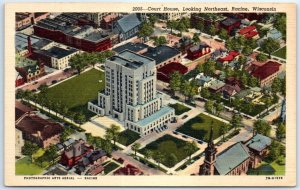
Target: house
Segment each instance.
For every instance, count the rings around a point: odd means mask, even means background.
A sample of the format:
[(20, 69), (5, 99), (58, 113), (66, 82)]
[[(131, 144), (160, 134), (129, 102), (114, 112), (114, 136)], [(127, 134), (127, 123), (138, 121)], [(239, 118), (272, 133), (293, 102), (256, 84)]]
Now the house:
[(271, 38), (275, 40), (281, 40), (282, 36), (282, 33), (275, 28), (272, 29), (267, 32), (266, 38)]
[(229, 147), (218, 154), (217, 153), (217, 149), (214, 144), (212, 136), (213, 132), (213, 128), (211, 126), (210, 138), (208, 139), (210, 139), (208, 143), (207, 148), (205, 148), (205, 158), (204, 162), (200, 167), (199, 171), (199, 175), (241, 175), (246, 174), (248, 170), (251, 165), (250, 161), (251, 159), (248, 148), (243, 144), (240, 142), (238, 142), (230, 146)]
[(102, 18), (100, 26), (102, 29), (109, 30), (113, 29), (113, 23), (118, 19), (118, 15), (114, 13), (111, 13), (103, 17), (103, 20)]
[(237, 93), (241, 91), (240, 86), (238, 85), (233, 85), (225, 84), (222, 89), (223, 97), (227, 99), (228, 99), (233, 96)]
[(191, 38), (183, 36), (182, 38), (179, 38), (179, 40), (174, 40), (172, 39), (177, 37), (178, 39), (177, 35), (176, 37), (173, 37), (173, 35), (168, 34), (168, 37), (171, 41), (171, 45), (174, 41), (178, 41), (179, 42), (175, 42), (175, 47), (183, 54), (187, 53), (188, 49), (192, 46), (193, 46), (194, 43)]
[(212, 93), (216, 93), (221, 92), (223, 88), (225, 85), (225, 83), (219, 80), (215, 80), (213, 81), (212, 81), (210, 86), (208, 88)]
[(116, 171), (115, 170), (114, 175), (143, 175), (143, 172), (138, 168), (130, 164), (128, 164), (124, 167), (120, 168)]
[(26, 116), (35, 115), (37, 111), (23, 104), (19, 101), (15, 101), (15, 123), (17, 123), (23, 118)]
[(226, 30), (227, 30), (228, 34), (230, 35), (234, 35), (233, 32), (236, 29), (240, 27), (241, 21), (240, 19), (228, 17), (227, 18), (223, 20), (220, 24), (220, 27)]
[(173, 72), (177, 71), (181, 74), (183, 75), (187, 73), (188, 72), (188, 68), (180, 63), (174, 62), (172, 62), (162, 67), (157, 70), (157, 79), (161, 80), (161, 81), (169, 83), (171, 76)]
[(93, 147), (87, 144), (86, 143), (85, 141), (81, 140), (77, 140), (76, 142), (64, 151), (61, 157), (61, 164), (69, 168), (70, 168), (77, 164), (80, 159), (81, 161), (81, 158), (93, 151)]
[(103, 150), (94, 150), (81, 158), (78, 162), (76, 168), (76, 173), (80, 174), (84, 173), (84, 172), (89, 165), (97, 165), (101, 164), (107, 159), (106, 152)]
[(196, 44), (192, 46), (187, 49), (187, 58), (191, 60), (194, 60), (199, 58), (203, 56), (207, 57), (204, 59), (207, 60), (211, 57), (210, 56), (206, 56), (204, 55), (209, 55), (211, 53), (211, 49), (210, 46), (209, 46), (205, 43), (203, 42), (198, 43), (200, 44)]
[(251, 100), (262, 95), (261, 90), (262, 92), (262, 89), (258, 87), (253, 87), (249, 89), (242, 90), (235, 95), (235, 97), (237, 97), (239, 99), (247, 99)]
[(272, 141), (271, 138), (268, 137), (260, 134), (257, 134), (254, 136), (248, 141), (244, 144), (249, 148), (250, 151), (252, 163), (252, 168), (257, 168), (265, 157), (266, 157), (269, 151), (268, 150), (269, 146), (270, 146)]
[(226, 66), (236, 61), (238, 61), (238, 60), (240, 53), (236, 51), (231, 51), (226, 54), (223, 54), (223, 56), (218, 58), (217, 61), (217, 62), (223, 64), (221, 65)]
[(213, 60), (217, 60), (219, 58), (224, 56), (225, 53), (226, 55), (226, 50), (224, 50), (220, 48), (218, 49), (216, 49), (216, 50), (212, 52), (211, 57)]
[(206, 76), (202, 73), (200, 73), (195, 77), (195, 81), (198, 86), (199, 86), (198, 91), (199, 92), (200, 92), (202, 88), (207, 88), (212, 85), (213, 81), (217, 80), (216, 79), (208, 76)]
[(104, 167), (100, 164), (96, 164), (92, 166), (86, 171), (85, 175), (93, 176), (101, 174), (104, 174)]
[(133, 14), (126, 15), (124, 16), (120, 19), (116, 21), (113, 31), (119, 35), (119, 41), (123, 41), (133, 37), (136, 36), (142, 23), (139, 19), (138, 20), (137, 14), (133, 13)]
[(138, 54), (142, 54), (148, 51), (149, 46), (143, 43), (135, 43), (129, 42), (127, 43), (126, 43), (117, 47), (113, 48), (112, 50), (116, 52), (116, 53), (120, 53), (124, 51), (124, 50), (128, 50)]
[(22, 78), (23, 80), (23, 82), (30, 82), (35, 80), (45, 75), (44, 62), (43, 64), (40, 60), (38, 61), (37, 61), (30, 59), (17, 55), (16, 54), (16, 59), (15, 57), (16, 63), (15, 68), (16, 70)]
[(15, 71), (15, 87), (17, 87), (23, 85), (25, 82), (24, 78), (22, 77), (18, 71)]
[(273, 81), (278, 75), (281, 71), (281, 64), (277, 62), (269, 60), (264, 64), (263, 65), (258, 67), (252, 72), (251, 73), (252, 76), (256, 77), (259, 81), (260, 86), (263, 87), (271, 85)]
[(259, 37), (259, 35), (255, 25), (249, 25), (251, 26), (247, 26), (243, 28), (238, 31), (238, 35), (243, 36), (248, 39), (251, 39), (249, 38), (257, 40)]
[(149, 47), (147, 52), (143, 53), (142, 55), (150, 58), (156, 61), (156, 68), (158, 69), (172, 62), (181, 62), (181, 53), (175, 48), (164, 45), (159, 45), (161, 46), (153, 47)]

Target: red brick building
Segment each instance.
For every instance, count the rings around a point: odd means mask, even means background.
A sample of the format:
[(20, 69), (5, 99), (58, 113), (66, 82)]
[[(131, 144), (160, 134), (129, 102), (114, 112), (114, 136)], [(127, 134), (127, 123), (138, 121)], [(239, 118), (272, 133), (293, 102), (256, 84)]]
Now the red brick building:
[(226, 30), (227, 30), (228, 34), (230, 34), (231, 35), (234, 29), (237, 29), (241, 24), (241, 20), (239, 19), (237, 19), (229, 17), (227, 18), (220, 23), (220, 27)]
[(257, 39), (259, 38), (259, 34), (258, 33), (255, 25), (252, 25), (245, 27), (239, 30), (238, 34), (244, 36), (246, 38), (250, 38)]
[(183, 75), (187, 73), (188, 72), (188, 68), (185, 66), (181, 64), (176, 62), (172, 62), (172, 63), (166, 65), (162, 67), (157, 70), (157, 79), (162, 80), (160, 81), (167, 82), (167, 84), (170, 80), (171, 74), (176, 71), (177, 71)]
[(192, 46), (187, 49), (187, 58), (191, 60), (194, 60), (199, 58), (210, 53), (211, 51), (210, 45), (209, 47), (206, 43), (200, 42), (202, 43), (198, 44)]
[(34, 30), (34, 35), (52, 40), (81, 50), (89, 52), (102, 51), (106, 50), (112, 47), (110, 36), (100, 31), (95, 29), (91, 26), (87, 25), (83, 26), (79, 26), (71, 25), (73, 23), (66, 20), (62, 20), (58, 18), (51, 19), (47, 18), (39, 22), (33, 26)]
[(259, 81), (261, 87), (267, 86), (272, 84), (273, 81), (278, 75), (281, 71), (281, 66), (283, 66), (279, 63), (274, 61), (269, 61), (267, 62), (261, 66), (257, 67), (251, 74), (252, 76), (256, 77)]

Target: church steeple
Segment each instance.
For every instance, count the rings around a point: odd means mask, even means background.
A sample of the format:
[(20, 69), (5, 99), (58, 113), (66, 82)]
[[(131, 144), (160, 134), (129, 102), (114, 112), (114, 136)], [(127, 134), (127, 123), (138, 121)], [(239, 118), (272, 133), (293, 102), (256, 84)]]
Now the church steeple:
[(214, 165), (216, 158), (217, 149), (215, 147), (213, 140), (213, 124), (212, 122), (211, 127), (210, 134), (207, 148), (205, 150), (205, 158), (204, 162), (200, 167), (199, 175), (214, 175)]

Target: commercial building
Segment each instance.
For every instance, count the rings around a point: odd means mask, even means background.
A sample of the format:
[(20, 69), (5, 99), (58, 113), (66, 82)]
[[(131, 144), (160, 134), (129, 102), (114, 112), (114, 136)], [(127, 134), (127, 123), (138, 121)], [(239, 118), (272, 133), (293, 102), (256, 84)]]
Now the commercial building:
[(15, 22), (16, 20), (16, 24), (15, 26), (16, 30), (20, 30), (24, 29), (41, 20), (47, 18), (50, 14), (51, 13), (43, 12), (34, 13), (24, 12), (17, 12)]
[(272, 84), (273, 81), (278, 75), (281, 71), (281, 66), (283, 66), (279, 63), (274, 61), (269, 61), (267, 62), (261, 66), (255, 69), (251, 74), (252, 76), (256, 77), (259, 81), (260, 87), (268, 86)]
[(203, 57), (203, 63), (209, 59), (210, 57), (211, 51), (211, 47), (206, 44), (207, 43), (202, 42), (198, 44), (196, 44), (192, 46), (187, 49), (187, 58), (191, 60), (193, 60), (197, 59), (201, 57)]
[(155, 60), (135, 53), (127, 50), (126, 50), (114, 56), (107, 60), (105, 64), (105, 72), (106, 82), (104, 91), (99, 92), (97, 101), (88, 103), (88, 109), (93, 112), (99, 115), (111, 115), (112, 117), (124, 122), (125, 127), (138, 133), (143, 136), (148, 134), (165, 125), (173, 119), (174, 115), (174, 109), (164, 105), (160, 94), (156, 92), (156, 75)]
[(176, 72), (176, 71), (183, 75), (187, 73), (188, 72), (188, 68), (180, 63), (174, 62), (171, 63), (166, 65), (162, 67), (157, 70), (157, 79), (161, 80), (161, 81), (169, 83), (169, 82), (171, 78), (172, 73)]
[(100, 30), (95, 29), (91, 26), (87, 25), (82, 26), (78, 26), (74, 25), (74, 21), (67, 17), (59, 17), (59, 16), (52, 19), (48, 18), (43, 20), (39, 22), (33, 26), (34, 30), (34, 34), (40, 37), (43, 37), (54, 41), (60, 43), (79, 49), (90, 52), (107, 50), (107, 49), (112, 47), (111, 38), (110, 40), (110, 35)]
[(136, 36), (142, 23), (139, 19), (137, 15), (138, 14), (133, 13), (133, 14), (126, 15), (121, 18), (118, 20), (116, 22), (114, 26), (113, 32), (119, 35), (119, 41), (123, 41), (133, 37)]

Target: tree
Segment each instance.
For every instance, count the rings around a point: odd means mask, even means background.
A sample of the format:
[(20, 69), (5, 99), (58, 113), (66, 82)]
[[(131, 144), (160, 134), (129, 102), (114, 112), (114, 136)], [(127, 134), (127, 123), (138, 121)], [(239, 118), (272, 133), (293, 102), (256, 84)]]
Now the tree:
[(157, 161), (158, 165), (159, 168), (160, 164), (161, 163), (163, 162), (165, 157), (164, 156), (162, 152), (158, 151), (157, 150), (153, 156), (153, 158)]
[(174, 95), (176, 91), (179, 91), (181, 86), (182, 74), (177, 71), (176, 71), (172, 73), (170, 77), (170, 81), (169, 84), (173, 94)]
[(151, 26), (152, 25), (146, 22), (144, 22), (141, 27), (138, 33), (138, 36), (143, 38), (144, 40), (147, 36), (148, 38), (154, 31), (153, 27)]
[(267, 61), (268, 57), (264, 54), (263, 53), (260, 53), (256, 56), (256, 60), (260, 62), (264, 62)]
[(168, 154), (167, 160), (168, 158), (168, 163), (171, 165), (175, 165), (178, 161), (178, 160), (177, 156), (173, 153), (172, 152), (169, 156)]
[(280, 123), (278, 127), (277, 126), (276, 135), (277, 139), (281, 141), (281, 140), (285, 138), (286, 134), (286, 128), (284, 123)]
[(246, 73), (243, 73), (240, 79), (243, 86), (243, 87), (247, 86), (248, 82), (248, 77)]
[(203, 65), (203, 71), (206, 76), (212, 76), (215, 72), (216, 69), (215, 68), (216, 62), (214, 61), (207, 61), (209, 62), (205, 62)]
[(185, 100), (186, 102), (186, 98), (189, 94), (190, 88), (189, 81), (183, 81), (182, 83), (181, 81), (180, 92), (185, 96)]
[(134, 143), (131, 147), (131, 148), (134, 152), (136, 158), (136, 152), (140, 149), (141, 145), (140, 143)]
[(282, 82), (281, 85), (281, 91), (282, 95), (284, 95), (285, 97), (286, 93), (286, 76), (280, 81)]
[(268, 158), (272, 161), (276, 160), (279, 156), (280, 158), (281, 152), (280, 143), (277, 142), (273, 140), (269, 148), (269, 151)]
[(280, 92), (282, 87), (281, 88), (282, 83), (280, 79), (279, 78), (275, 78), (272, 83), (271, 88), (273, 94), (275, 94), (279, 92)]
[(243, 54), (248, 56), (249, 55), (253, 52), (253, 50), (250, 46), (246, 45), (243, 49), (242, 52)]
[(77, 54), (71, 57), (69, 61), (71, 68), (76, 69), (79, 75), (80, 75), (82, 70), (87, 66), (86, 54), (84, 53), (80, 54)]
[(197, 150), (197, 146), (195, 142), (194, 141), (192, 142), (187, 142), (183, 149), (186, 153), (188, 156), (189, 154), (189, 160), (191, 160), (191, 157), (193, 153)]
[(197, 22), (195, 28), (201, 31), (202, 32), (203, 31), (205, 26), (204, 25), (204, 21), (203, 20), (199, 20), (199, 22)]
[(75, 114), (75, 118), (74, 118), (76, 122), (78, 122), (80, 124), (84, 123), (86, 120), (86, 119), (85, 115), (81, 112)]
[(215, 36), (217, 31), (217, 28), (212, 24), (211, 26), (210, 24), (208, 31), (211, 36)]
[(277, 30), (281, 32), (284, 37), (286, 34), (286, 17), (285, 13), (280, 13), (275, 17), (276, 19), (274, 21), (274, 25), (273, 25)]
[(203, 72), (204, 70), (203, 64), (198, 64), (196, 68), (196, 70), (198, 74)]
[(230, 40), (227, 40), (225, 44), (227, 49), (229, 50), (233, 50), (234, 48), (234, 40), (232, 39), (228, 39)]
[(208, 100), (205, 104), (205, 107), (206, 111), (210, 112), (208, 113), (213, 113), (214, 111), (214, 102), (212, 100)]
[(228, 33), (228, 31), (222, 28), (219, 33), (219, 37), (224, 40), (227, 40), (229, 38)]
[(198, 90), (195, 80), (193, 80), (188, 83), (189, 88), (186, 90), (188, 90), (187, 94), (188, 98), (188, 102), (189, 101), (193, 100), (193, 97), (197, 94)]
[(245, 38), (246, 37), (242, 35), (237, 38), (237, 42), (238, 42), (240, 46), (245, 46), (247, 39)]
[(69, 111), (68, 107), (64, 105), (62, 105), (61, 108), (61, 113), (63, 117), (63, 119), (66, 117)]
[(216, 111), (217, 115), (221, 115), (220, 114), (224, 109), (224, 105), (222, 103), (218, 103), (216, 106)]
[(152, 151), (147, 149), (144, 153), (144, 158), (148, 160), (149, 159), (153, 157), (153, 152)]
[(199, 35), (196, 33), (194, 33), (192, 40), (194, 43), (199, 43), (200, 41)]
[(235, 113), (232, 118), (231, 123), (235, 130), (235, 131), (242, 126), (241, 125), (242, 118), (240, 114), (237, 114)]
[(58, 155), (57, 150), (57, 149), (56, 145), (51, 145), (45, 152), (44, 154), (46, 155), (46, 160), (53, 164), (55, 163), (55, 157), (56, 159)]
[(268, 136), (270, 135), (271, 127), (266, 121), (262, 120), (259, 120), (255, 121), (255, 122), (253, 126), (255, 132), (261, 134), (266, 135), (264, 136)]
[(182, 32), (186, 30), (187, 30), (187, 27), (186, 26), (183, 22), (179, 22), (177, 25), (176, 29), (179, 31), (180, 31), (180, 35), (182, 36)]
[(267, 111), (269, 111), (269, 107), (272, 105), (272, 101), (271, 97), (267, 97), (265, 100), (265, 104), (267, 107)]
[(207, 89), (209, 88), (202, 88), (200, 93), (201, 97), (206, 98), (204, 99), (208, 99), (211, 95), (209, 90)]
[(229, 126), (226, 124), (220, 128), (220, 132), (222, 136), (222, 141), (225, 141), (225, 134), (228, 132)]
[(170, 33), (171, 32), (172, 35), (173, 31), (172, 30), (177, 27), (177, 23), (178, 24), (175, 20), (168, 20), (167, 25), (167, 27), (171, 29)]
[(270, 58), (271, 58), (271, 54), (275, 51), (280, 48), (280, 45), (278, 41), (271, 38), (269, 38), (265, 40), (261, 47), (261, 48), (264, 52), (268, 53), (269, 57)]
[(27, 157), (28, 155), (32, 164), (33, 160), (32, 155), (39, 149), (38, 145), (29, 141), (25, 141), (24, 146), (22, 148), (22, 154), (26, 155)]
[(106, 129), (106, 134), (109, 138), (109, 139), (113, 140), (114, 145), (115, 147), (115, 144), (120, 133), (121, 128), (120, 127), (120, 126), (112, 124), (110, 128)]
[(151, 14), (149, 17), (149, 21), (152, 26), (152, 28), (157, 21), (158, 21), (158, 17), (156, 16)]
[(155, 41), (155, 45), (157, 46), (166, 44), (167, 42), (166, 38), (163, 36), (159, 36), (161, 37), (157, 37), (153, 40)]
[(239, 111), (240, 111), (241, 106), (242, 102), (241, 99), (237, 98), (235, 98), (232, 103), (232, 104), (238, 112)]
[(258, 85), (258, 79), (256, 77), (252, 76), (249, 81), (250, 82), (248, 82), (251, 87), (254, 87)]
[(105, 152), (109, 155), (111, 155), (112, 151), (112, 145), (110, 141), (110, 140), (105, 139), (107, 140), (103, 141), (103, 143), (102, 147)]
[(257, 46), (257, 41), (256, 40), (252, 38), (248, 38), (246, 44), (247, 42), (247, 45), (253, 49), (255, 49)]

